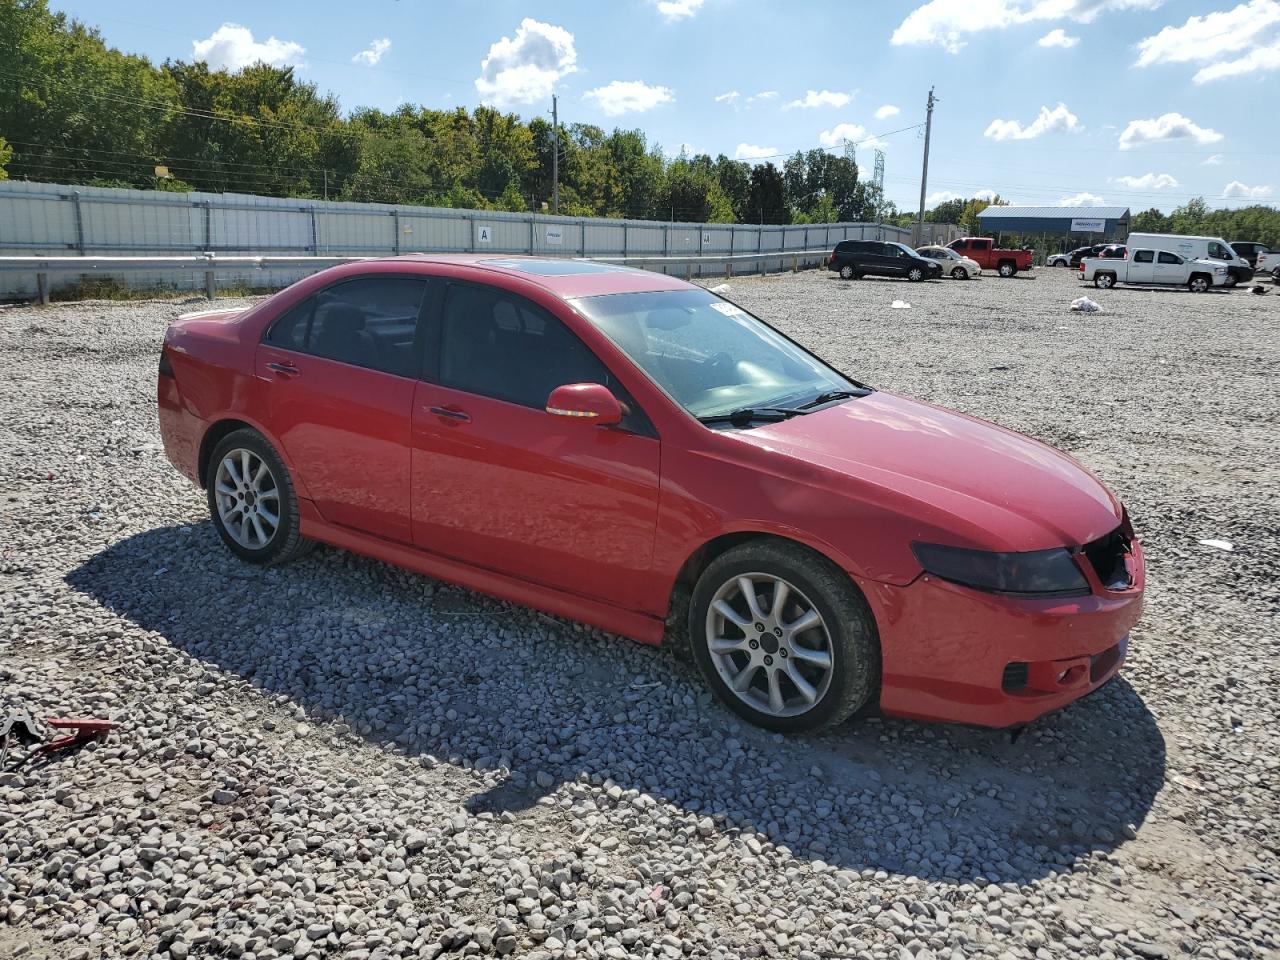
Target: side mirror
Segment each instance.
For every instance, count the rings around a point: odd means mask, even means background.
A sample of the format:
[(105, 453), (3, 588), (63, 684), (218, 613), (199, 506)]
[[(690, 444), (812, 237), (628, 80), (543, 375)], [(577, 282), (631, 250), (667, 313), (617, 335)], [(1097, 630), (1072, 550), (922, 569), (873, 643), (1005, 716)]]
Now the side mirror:
[(623, 414), (620, 402), (606, 386), (593, 383), (580, 383), (561, 386), (552, 391), (547, 401), (546, 412), (554, 416), (584, 420), (601, 426), (615, 425), (621, 421)]

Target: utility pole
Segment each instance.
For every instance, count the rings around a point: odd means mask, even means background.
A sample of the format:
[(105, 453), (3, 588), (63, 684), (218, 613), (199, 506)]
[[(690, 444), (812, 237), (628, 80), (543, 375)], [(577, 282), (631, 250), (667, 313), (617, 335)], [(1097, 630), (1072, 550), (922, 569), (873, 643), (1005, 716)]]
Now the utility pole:
[(558, 109), (557, 98), (553, 93), (553, 187), (552, 210), (553, 215), (558, 215), (559, 190), (558, 175), (559, 145), (558, 122)]
[(928, 97), (926, 127), (924, 144), (923, 163), (918, 215), (913, 236), (913, 246), (920, 246), (923, 229), (930, 144), (932, 114), (936, 101), (931, 87)]

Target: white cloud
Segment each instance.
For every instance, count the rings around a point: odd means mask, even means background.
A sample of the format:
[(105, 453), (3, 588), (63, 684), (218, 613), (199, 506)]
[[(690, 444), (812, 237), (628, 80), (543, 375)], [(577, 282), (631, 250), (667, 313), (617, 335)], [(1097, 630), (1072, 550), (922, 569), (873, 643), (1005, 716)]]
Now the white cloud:
[(1275, 0), (1250, 0), (1231, 9), (1190, 17), (1180, 26), (1167, 26), (1158, 33), (1143, 39), (1137, 44), (1139, 54), (1135, 65), (1142, 67), (1167, 63), (1206, 63), (1194, 76), (1195, 83), (1200, 83), (1253, 72), (1280, 69), (1280, 41), (1275, 40), (1276, 25), (1280, 23), (1280, 3)]
[(973, 194), (973, 198), (981, 200), (994, 201), (999, 195), (997, 191), (989, 189), (984, 189), (978, 191)]
[(1139, 176), (1124, 176), (1113, 178), (1113, 182), (1134, 190), (1156, 190), (1179, 187), (1179, 183), (1172, 175), (1166, 174), (1149, 173)]
[(689, 158), (697, 155), (702, 152), (693, 145), (687, 142), (682, 142), (675, 151), (668, 150), (663, 152), (669, 157), (673, 159), (683, 157)]
[(1214, 154), (1202, 161), (1202, 165), (1221, 165), (1225, 159), (1223, 154)]
[(1079, 42), (1079, 37), (1070, 36), (1066, 34), (1065, 30), (1061, 28), (1055, 28), (1038, 40), (1037, 45), (1041, 47), (1050, 48), (1054, 47), (1069, 48), (1076, 46)]
[(1222, 198), (1240, 198), (1259, 199), (1271, 196), (1273, 188), (1267, 185), (1249, 186), (1239, 181), (1232, 181), (1223, 188)]
[(1199, 84), (1226, 77), (1238, 76), (1251, 73), (1280, 70), (1280, 40), (1269, 46), (1255, 48), (1242, 57), (1211, 64), (1199, 70), (1193, 77), (1194, 81)]
[(693, 17), (704, 4), (706, 0), (659, 0), (656, 4), (658, 12), (667, 22), (672, 22)]
[(866, 137), (866, 131), (863, 126), (851, 123), (839, 123), (829, 130), (822, 131), (819, 135), (819, 141), (824, 147), (831, 148), (842, 146), (846, 140), (852, 143), (857, 143)]
[(900, 108), (895, 105), (889, 104), (884, 104), (875, 111), (874, 115), (877, 120), (883, 120), (900, 113)]
[(1100, 196), (1087, 192), (1082, 192), (1071, 196), (1065, 196), (1060, 199), (1058, 205), (1065, 207), (1073, 207), (1099, 205), (1105, 203), (1104, 198)]
[(273, 36), (261, 42), (254, 40), (252, 32), (248, 28), (232, 23), (224, 23), (206, 39), (193, 41), (193, 60), (206, 62), (211, 69), (235, 71), (258, 62), (266, 63), (274, 66), (299, 65), (305, 52), (304, 48), (296, 42), (281, 40)]
[(1194, 140), (1197, 144), (1205, 145), (1223, 140), (1223, 135), (1209, 128), (1201, 127), (1182, 115), (1171, 112), (1154, 119), (1131, 120), (1119, 136), (1119, 149), (1126, 150), (1147, 143), (1187, 139)]
[(627, 113), (638, 113), (650, 110), (661, 104), (675, 101), (673, 91), (666, 86), (652, 86), (638, 80), (630, 81), (615, 80), (607, 85), (585, 92), (584, 99), (594, 100), (604, 113), (609, 116), (617, 116)]
[(967, 34), (1032, 22), (1065, 20), (1089, 23), (1105, 12), (1135, 9), (1157, 9), (1164, 0), (1033, 0), (929, 0), (908, 14), (891, 36), (892, 45), (938, 45), (952, 53), (958, 53), (965, 45)]
[(352, 62), (371, 66), (376, 65), (391, 46), (391, 41), (388, 37), (373, 40), (369, 47), (353, 56)]
[(736, 90), (732, 90), (714, 97), (714, 101), (718, 103), (725, 102), (733, 103), (741, 96), (740, 92)]
[(769, 101), (777, 98), (779, 94), (776, 90), (767, 90), (756, 94), (747, 98), (746, 103), (749, 105), (759, 101)]
[(838, 108), (847, 105), (852, 99), (851, 94), (824, 89), (820, 91), (808, 90), (804, 98), (794, 100), (786, 104), (784, 109), (800, 108), (809, 109), (824, 107), (831, 107)]
[(741, 160), (758, 160), (778, 156), (779, 152), (777, 148), (772, 146), (759, 146), (743, 142), (738, 144), (734, 154), (734, 159)]
[(474, 83), (484, 103), (501, 107), (521, 103), (530, 103), (548, 99), (559, 79), (576, 71), (576, 52), (573, 34), (561, 27), (526, 18), (521, 23), (513, 38), (503, 37), (492, 45), (481, 65), (481, 75)]
[(934, 207), (941, 203), (948, 202), (954, 200), (963, 199), (961, 195), (948, 191), (944, 190), (929, 194), (926, 198), (926, 207)]
[(1016, 120), (993, 119), (984, 132), (984, 136), (999, 141), (1010, 139), (1022, 140), (1035, 138), (1050, 132), (1079, 132), (1082, 128), (1078, 119), (1061, 101), (1054, 109), (1042, 106), (1036, 119), (1024, 127)]

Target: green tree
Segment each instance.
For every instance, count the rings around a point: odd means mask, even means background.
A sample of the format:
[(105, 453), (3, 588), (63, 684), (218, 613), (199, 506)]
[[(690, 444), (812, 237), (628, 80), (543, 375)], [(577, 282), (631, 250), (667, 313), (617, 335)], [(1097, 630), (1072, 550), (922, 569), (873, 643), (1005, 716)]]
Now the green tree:
[(750, 176), (750, 184), (746, 207), (747, 222), (767, 224), (786, 224), (791, 222), (791, 217), (785, 182), (782, 172), (770, 162), (753, 166)]
[(6, 167), (12, 156), (12, 149), (7, 143), (3, 137), (0, 137), (0, 180), (4, 180), (8, 178)]

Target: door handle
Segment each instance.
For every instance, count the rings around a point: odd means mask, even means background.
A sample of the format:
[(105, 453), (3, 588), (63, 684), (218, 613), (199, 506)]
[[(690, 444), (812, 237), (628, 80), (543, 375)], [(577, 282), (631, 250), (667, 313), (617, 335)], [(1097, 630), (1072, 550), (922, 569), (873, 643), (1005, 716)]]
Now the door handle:
[(268, 362), (266, 365), (268, 369), (281, 375), (287, 377), (297, 376), (300, 372), (298, 368), (290, 364), (274, 362)]
[(428, 408), (429, 412), (437, 416), (454, 421), (465, 422), (470, 422), (471, 416), (462, 410), (433, 406)]

